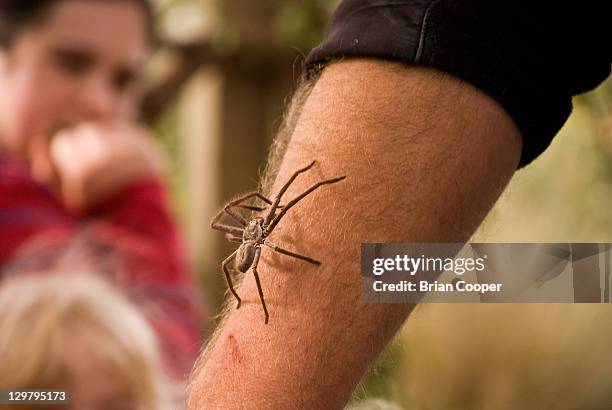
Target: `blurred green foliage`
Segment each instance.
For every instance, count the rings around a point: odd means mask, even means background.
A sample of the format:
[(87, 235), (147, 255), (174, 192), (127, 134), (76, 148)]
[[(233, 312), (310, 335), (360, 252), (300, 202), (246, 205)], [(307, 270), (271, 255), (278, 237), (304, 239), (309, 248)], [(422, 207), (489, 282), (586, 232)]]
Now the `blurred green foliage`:
[(276, 35), (276, 40), (279, 44), (293, 46), (306, 51), (317, 45), (322, 39), (329, 21), (329, 17), (339, 2), (338, 0), (294, 0), (290, 1), (275, 1), (276, 5), (274, 15), (272, 19)]
[[(306, 50), (316, 45), (323, 37), (330, 16), (340, 0), (260, 0), (255, 3), (262, 13), (257, 13), (258, 17), (265, 16), (272, 28), (274, 38), (268, 39), (275, 44), (282, 46), (292, 46)], [(224, 8), (227, 4), (231, 4), (231, 0), (222, 1), (218, 0), (155, 0), (158, 18), (162, 19), (175, 8), (189, 6), (201, 7), (208, 12), (218, 13), (223, 23), (218, 25), (215, 37), (223, 38), (229, 34), (231, 37), (238, 28), (234, 26), (224, 16)]]

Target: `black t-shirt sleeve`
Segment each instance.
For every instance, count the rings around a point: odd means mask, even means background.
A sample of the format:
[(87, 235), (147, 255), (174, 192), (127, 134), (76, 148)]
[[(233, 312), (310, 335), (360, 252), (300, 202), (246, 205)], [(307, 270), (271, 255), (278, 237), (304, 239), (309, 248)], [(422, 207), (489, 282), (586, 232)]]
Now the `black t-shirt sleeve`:
[(593, 89), (609, 75), (612, 58), (612, 50), (603, 2), (566, 2), (510, 0), (343, 0), (332, 18), (327, 39), (310, 53), (305, 62), (306, 74), (311, 75), (321, 70), (328, 61), (344, 57), (371, 57), (429, 66), (444, 71), (472, 84), (495, 99), (512, 117), (523, 135), (523, 149), (519, 167), (528, 164), (544, 150), (569, 116), (572, 96)]

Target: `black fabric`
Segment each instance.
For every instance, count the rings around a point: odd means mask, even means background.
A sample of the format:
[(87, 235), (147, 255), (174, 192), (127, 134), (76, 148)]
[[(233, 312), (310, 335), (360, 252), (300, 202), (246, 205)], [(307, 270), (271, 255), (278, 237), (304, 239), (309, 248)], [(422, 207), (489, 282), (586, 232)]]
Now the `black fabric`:
[(431, 66), (456, 76), (474, 85), (498, 101), (515, 121), (523, 136), (523, 149), (519, 167), (527, 165), (545, 149), (571, 113), (571, 96), (593, 89), (609, 75), (612, 58), (608, 16), (604, 11), (605, 2), (559, 2), (510, 0), (344, 0), (333, 15), (327, 39), (310, 53), (305, 62), (305, 68), (310, 76), (321, 70), (328, 61), (343, 57), (371, 57)]

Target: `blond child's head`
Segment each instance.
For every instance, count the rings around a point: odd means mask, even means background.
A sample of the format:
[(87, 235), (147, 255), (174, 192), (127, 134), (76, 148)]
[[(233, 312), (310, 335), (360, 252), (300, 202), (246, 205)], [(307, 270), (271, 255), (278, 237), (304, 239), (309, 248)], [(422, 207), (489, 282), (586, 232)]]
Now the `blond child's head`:
[(148, 322), (126, 298), (95, 274), (53, 274), (30, 275), (11, 278), (0, 281), (0, 389), (62, 389), (68, 391), (71, 401), (70, 408), (88, 409), (159, 409), (168, 406), (172, 398), (169, 384), (162, 371), (156, 337)]

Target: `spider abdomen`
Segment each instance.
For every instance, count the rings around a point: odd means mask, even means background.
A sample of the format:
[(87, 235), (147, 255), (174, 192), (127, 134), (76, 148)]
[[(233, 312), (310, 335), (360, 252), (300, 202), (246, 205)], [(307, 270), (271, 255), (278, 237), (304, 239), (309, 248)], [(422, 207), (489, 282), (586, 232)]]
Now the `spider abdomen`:
[(243, 273), (247, 272), (252, 265), (254, 260), (255, 254), (255, 246), (253, 243), (245, 242), (238, 248), (235, 261), (235, 265), (236, 269)]

